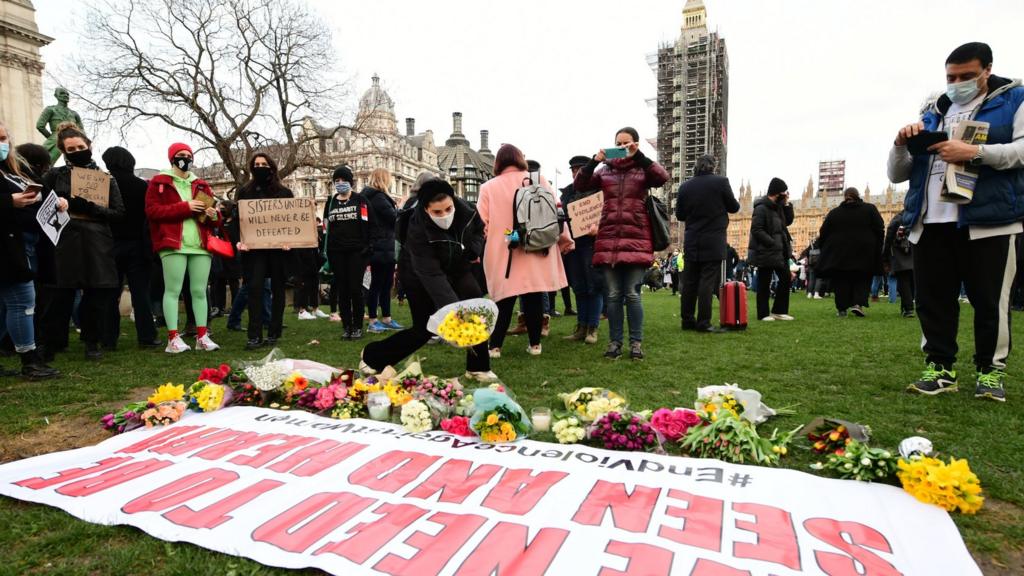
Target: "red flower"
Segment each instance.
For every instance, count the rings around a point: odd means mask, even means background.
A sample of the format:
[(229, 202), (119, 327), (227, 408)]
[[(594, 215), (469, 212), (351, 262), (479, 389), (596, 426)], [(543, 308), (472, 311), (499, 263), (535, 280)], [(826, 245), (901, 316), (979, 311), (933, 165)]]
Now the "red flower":
[(671, 441), (675, 441), (683, 437), (688, 431), (690, 427), (700, 422), (700, 417), (693, 411), (682, 409), (670, 410), (666, 408), (661, 408), (654, 412), (651, 419), (650, 425), (667, 439)]
[(466, 436), (464, 437), (475, 436), (470, 426), (470, 418), (463, 416), (455, 416), (441, 421), (441, 428), (446, 432), (459, 436)]

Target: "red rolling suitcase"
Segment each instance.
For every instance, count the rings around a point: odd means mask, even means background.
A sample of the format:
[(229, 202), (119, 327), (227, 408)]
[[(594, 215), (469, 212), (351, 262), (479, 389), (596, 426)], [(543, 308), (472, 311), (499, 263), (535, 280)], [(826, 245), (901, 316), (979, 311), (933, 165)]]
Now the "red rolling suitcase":
[(746, 285), (738, 281), (726, 282), (725, 265), (723, 261), (722, 272), (722, 284), (719, 292), (720, 324), (721, 328), (728, 330), (744, 330), (747, 326), (747, 306)]

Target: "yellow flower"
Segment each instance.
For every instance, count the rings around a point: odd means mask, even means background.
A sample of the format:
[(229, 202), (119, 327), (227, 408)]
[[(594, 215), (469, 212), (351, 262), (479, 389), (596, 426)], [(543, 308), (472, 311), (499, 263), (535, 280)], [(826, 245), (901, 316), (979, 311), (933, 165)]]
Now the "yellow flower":
[(223, 401), (224, 391), (223, 386), (215, 384), (208, 384), (201, 390), (196, 398), (198, 406), (205, 412), (213, 411), (218, 409)]
[(156, 404), (164, 402), (172, 402), (181, 401), (184, 397), (184, 385), (175, 385), (169, 382), (158, 387), (150, 397), (146, 401)]
[(497, 424), (499, 420), (498, 414), (492, 413), (487, 416), (486, 421), (487, 426), (493, 426)]

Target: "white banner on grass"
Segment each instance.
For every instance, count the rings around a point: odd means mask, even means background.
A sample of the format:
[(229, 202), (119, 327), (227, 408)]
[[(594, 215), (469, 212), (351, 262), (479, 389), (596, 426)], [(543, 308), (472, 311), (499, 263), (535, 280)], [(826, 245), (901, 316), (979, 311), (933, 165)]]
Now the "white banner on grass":
[(798, 472), (692, 459), (531, 442), (493, 446), (439, 432), (408, 434), (399, 426), (364, 420), (339, 421), (306, 414), (239, 406), (205, 415), (190, 415), (171, 427), (134, 431), (85, 448), (0, 465), (0, 494), (58, 507), (90, 523), (133, 525), (160, 539), (186, 542), (282, 568), (316, 567), (336, 574), (483, 575), (750, 575), (827, 574), (831, 576), (980, 574), (948, 515), (891, 486), (825, 479)]

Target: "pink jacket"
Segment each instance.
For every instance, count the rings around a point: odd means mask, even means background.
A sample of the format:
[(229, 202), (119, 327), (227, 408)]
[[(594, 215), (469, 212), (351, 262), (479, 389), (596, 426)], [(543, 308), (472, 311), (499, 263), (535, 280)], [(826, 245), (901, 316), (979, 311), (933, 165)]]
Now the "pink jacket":
[[(504, 277), (510, 254), (504, 238), (505, 231), (512, 228), (513, 222), (512, 204), (516, 190), (521, 187), (524, 179), (528, 176), (527, 172), (511, 167), (500, 175), (481, 185), (477, 209), (484, 223), (486, 243), (483, 258), (483, 265), (486, 276), (489, 296), (495, 301), (530, 293), (556, 291), (568, 285), (559, 248), (573, 249), (574, 245), (566, 226), (556, 248), (552, 247), (546, 255), (514, 250), (509, 277)], [(550, 184), (542, 178), (541, 185), (550, 191)], [(557, 197), (552, 193), (553, 197), (557, 203)]]

